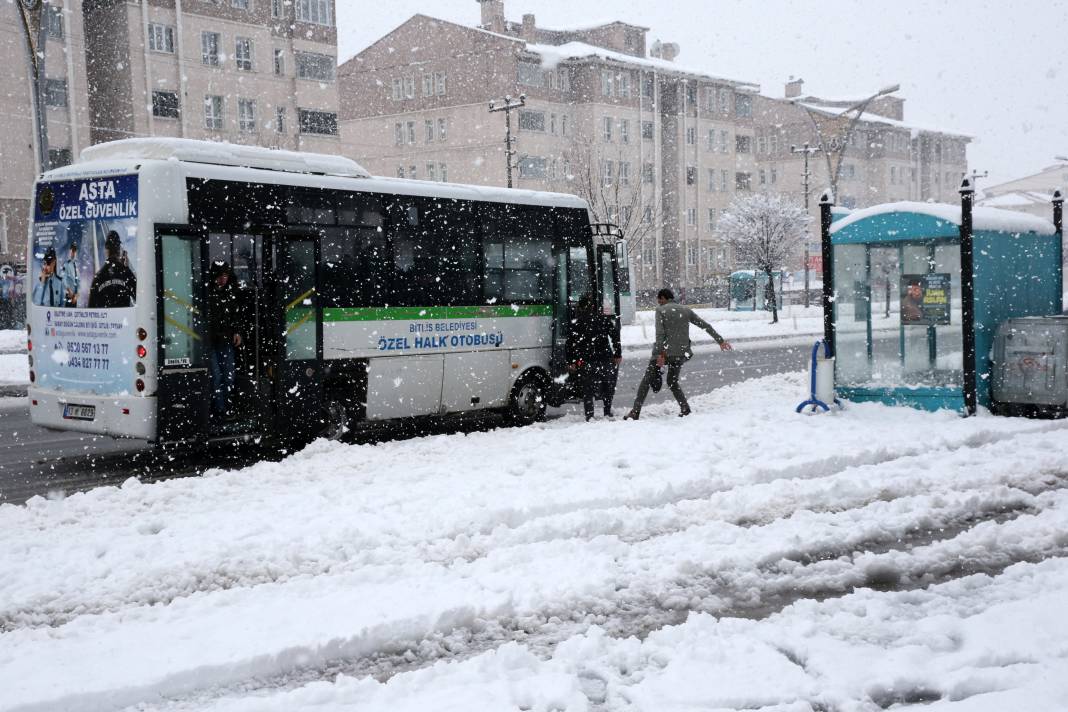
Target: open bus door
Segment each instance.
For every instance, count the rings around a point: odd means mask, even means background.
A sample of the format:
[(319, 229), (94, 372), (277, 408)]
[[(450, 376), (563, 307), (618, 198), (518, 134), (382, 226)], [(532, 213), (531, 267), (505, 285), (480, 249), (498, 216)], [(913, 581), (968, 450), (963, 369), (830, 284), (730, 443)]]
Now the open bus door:
[(322, 324), (318, 270), (320, 243), (317, 233), (309, 230), (281, 232), (275, 241), (274, 280), (275, 290), (274, 309), (277, 339), (274, 351), (276, 359), (273, 369), (275, 373), (274, 426), (276, 432), (300, 440), (322, 429), (323, 387), (325, 375), (323, 371)]

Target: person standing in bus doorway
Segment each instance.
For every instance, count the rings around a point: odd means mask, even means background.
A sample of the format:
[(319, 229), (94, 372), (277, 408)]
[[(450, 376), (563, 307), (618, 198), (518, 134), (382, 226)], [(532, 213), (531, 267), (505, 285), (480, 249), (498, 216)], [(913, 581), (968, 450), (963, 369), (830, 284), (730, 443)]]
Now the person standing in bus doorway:
[(79, 248), (79, 244), (75, 241), (70, 243), (68, 258), (64, 263), (60, 275), (64, 283), (65, 297), (64, 305), (73, 308), (78, 306), (78, 302), (80, 287), (80, 276), (78, 270), (77, 260)]
[(586, 420), (591, 420), (594, 415), (594, 400), (599, 395), (603, 398), (605, 416), (610, 417), (615, 384), (614, 372), (621, 360), (622, 355), (618, 329), (614, 328), (614, 318), (600, 313), (593, 297), (587, 293), (579, 301), (570, 324), (568, 339), (568, 351), (569, 369), (576, 379), (582, 395)]
[(43, 257), (39, 278), (32, 291), (32, 301), (35, 306), (63, 306), (65, 302), (65, 297), (63, 280), (57, 273), (57, 254), (54, 247), (48, 247)]
[(732, 349), (732, 345), (716, 332), (714, 328), (702, 319), (690, 308), (675, 302), (673, 292), (666, 288), (660, 290), (657, 296), (658, 306), (655, 313), (655, 339), (651, 358), (639, 387), (633, 407), (624, 418), (637, 420), (651, 383), (659, 375), (659, 369), (667, 365), (667, 383), (680, 408), (679, 417), (689, 416), (691, 411), (680, 384), (681, 367), (692, 357), (692, 347), (689, 335), (689, 325), (693, 324), (709, 333), (718, 344), (721, 350), (727, 351)]
[(211, 281), (208, 294), (208, 331), (210, 352), (208, 362), (212, 386), (211, 414), (214, 419), (221, 419), (228, 416), (229, 397), (235, 381), (236, 369), (236, 348), (241, 346), (242, 338), (239, 331), (240, 303), (229, 265), (225, 262), (213, 262), (209, 273)]
[(93, 309), (102, 308), (129, 307), (134, 305), (136, 290), (136, 277), (125, 262), (120, 235), (114, 230), (110, 230), (106, 236), (105, 243), (106, 261), (94, 277), (90, 287), (88, 306)]

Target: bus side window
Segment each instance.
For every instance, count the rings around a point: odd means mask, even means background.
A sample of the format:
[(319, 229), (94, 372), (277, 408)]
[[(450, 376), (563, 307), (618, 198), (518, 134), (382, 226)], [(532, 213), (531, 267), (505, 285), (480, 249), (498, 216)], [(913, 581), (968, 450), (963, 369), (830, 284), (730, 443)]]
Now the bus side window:
[(479, 304), (478, 276), (482, 257), (474, 220), (475, 212), (471, 202), (452, 199), (435, 199), (425, 214), (425, 224), (433, 247), (439, 304), (449, 306)]
[(351, 227), (338, 228), (330, 227), (322, 228), (323, 295), (325, 307), (355, 307), (382, 306), (386, 304), (388, 293), (386, 288), (392, 269), (392, 263), (384, 228), (385, 219), (379, 197), (354, 194), (342, 200), (339, 214)]
[(484, 272), (483, 298), (485, 303), (538, 302), (552, 302), (553, 269), (551, 221), (545, 230), (539, 223), (537, 211), (511, 212), (507, 205), (490, 205), (487, 209), (489, 219), (484, 223), (483, 250)]
[(429, 306), (439, 303), (440, 281), (426, 216), (429, 200), (399, 195), (389, 207), (388, 234), (392, 249), (393, 263), (387, 302), (391, 305), (402, 306)]

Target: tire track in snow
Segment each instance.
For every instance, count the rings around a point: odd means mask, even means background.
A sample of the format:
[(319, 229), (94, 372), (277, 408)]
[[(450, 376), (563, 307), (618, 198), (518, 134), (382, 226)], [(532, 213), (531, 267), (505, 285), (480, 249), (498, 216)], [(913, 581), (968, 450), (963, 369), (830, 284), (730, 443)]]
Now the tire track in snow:
[[(311, 577), (342, 574), (367, 566), (381, 566), (413, 560), (444, 564), (458, 560), (474, 561), (506, 546), (534, 545), (563, 539), (611, 536), (628, 543), (671, 534), (708, 521), (720, 521), (744, 527), (792, 516), (798, 512), (844, 511), (882, 499), (894, 499), (915, 491), (953, 491), (954, 485), (940, 485), (938, 476), (903, 478), (890, 474), (877, 490), (847, 482), (835, 482), (836, 478), (864, 480), (897, 463), (922, 472), (922, 463), (935, 456), (990, 449), (1007, 440), (1018, 440), (1064, 429), (1062, 424), (1050, 423), (1012, 433), (986, 430), (970, 433), (955, 441), (943, 441), (936, 449), (919, 445), (895, 452), (880, 446), (846, 456), (831, 456), (778, 468), (756, 468), (742, 485), (721, 474), (706, 481), (692, 480), (689, 486), (669, 488), (656, 497), (585, 500), (562, 507), (535, 508), (505, 517), (508, 523), (481, 527), (475, 534), (458, 529), (432, 540), (382, 542), (369, 539), (360, 546), (345, 547), (321, 541), (315, 543), (322, 549), (287, 568), (288, 561), (245, 560), (247, 568), (235, 568), (232, 562), (219, 561), (215, 567), (193, 568), (172, 572), (153, 570), (150, 577), (115, 595), (118, 600), (97, 602), (82, 599), (78, 590), (70, 598), (32, 599), (0, 611), (0, 634), (18, 629), (61, 626), (83, 615), (95, 615), (146, 606), (164, 605), (192, 595), (275, 584)], [(1026, 489), (1033, 475), (1015, 471), (997, 479), (977, 479), (975, 488), (994, 483)], [(833, 490), (840, 507), (826, 507), (828, 489)], [(160, 580), (170, 580), (170, 588), (161, 588)], [(828, 479), (826, 487), (810, 485)], [(763, 515), (751, 515), (755, 508)]]

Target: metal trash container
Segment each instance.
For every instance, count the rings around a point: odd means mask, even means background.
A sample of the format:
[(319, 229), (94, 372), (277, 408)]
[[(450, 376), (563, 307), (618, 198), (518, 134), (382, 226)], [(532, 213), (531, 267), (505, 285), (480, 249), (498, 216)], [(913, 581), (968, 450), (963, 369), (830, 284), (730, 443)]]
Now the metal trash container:
[(998, 414), (1056, 417), (1068, 416), (1068, 316), (1012, 318), (1002, 323), (996, 331), (991, 355), (993, 376), (991, 387), (992, 410)]

